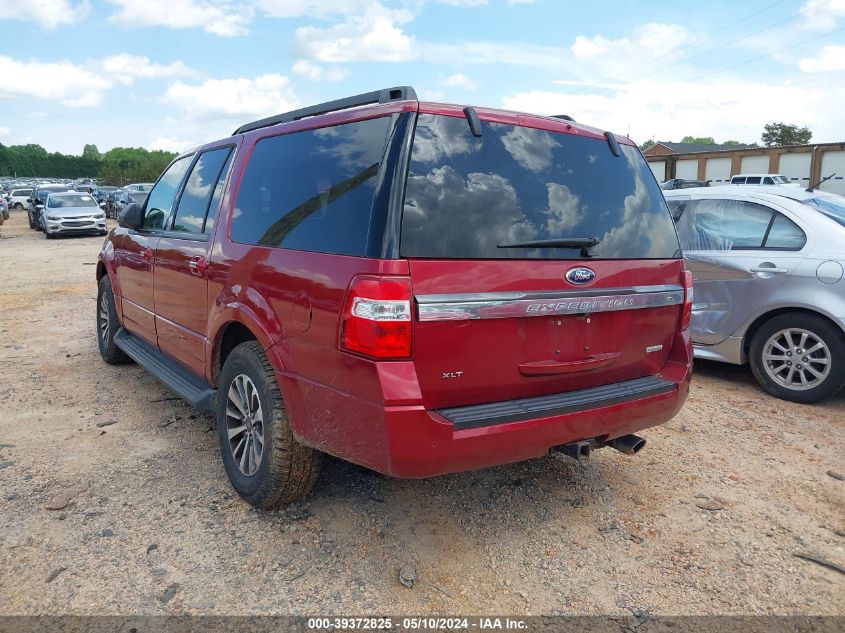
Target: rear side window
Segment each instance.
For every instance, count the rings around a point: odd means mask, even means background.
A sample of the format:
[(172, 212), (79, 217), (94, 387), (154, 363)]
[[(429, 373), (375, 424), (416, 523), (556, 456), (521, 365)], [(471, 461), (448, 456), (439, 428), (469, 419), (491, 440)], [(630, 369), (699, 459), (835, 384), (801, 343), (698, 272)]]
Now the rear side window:
[(731, 184), (745, 184), (745, 177), (733, 177), (731, 180)]
[(236, 242), (301, 250), (360, 256), (365, 254), (376, 178), (383, 155), (389, 118), (383, 117), (360, 122), (266, 138), (257, 143), (246, 167), (237, 198), (231, 226), (231, 238)]
[(204, 228), (212, 197), (217, 189), (221, 172), (231, 152), (231, 146), (203, 152), (199, 157), (188, 177), (175, 214), (174, 224), (172, 230), (176, 232), (186, 232), (198, 234), (204, 233)]
[(701, 199), (687, 204), (677, 220), (677, 229), (684, 251), (696, 251), (707, 250), (716, 251), (768, 249), (779, 250), (801, 250), (806, 240), (804, 232), (789, 219), (766, 206), (741, 200), (721, 199)]
[(400, 251), (403, 257), (458, 259), (567, 259), (580, 256), (579, 248), (503, 248), (499, 245), (554, 239), (594, 238), (600, 242), (588, 250), (592, 257), (615, 259), (670, 258), (679, 256), (678, 240), (664, 199), (645, 160), (635, 148), (620, 144), (622, 156), (614, 156), (606, 141), (509, 125), (482, 121), (482, 137), (473, 136), (465, 119), (425, 114), (418, 117), (404, 204)]
[(760, 184), (762, 179), (758, 176), (750, 176), (746, 178), (745, 184)]

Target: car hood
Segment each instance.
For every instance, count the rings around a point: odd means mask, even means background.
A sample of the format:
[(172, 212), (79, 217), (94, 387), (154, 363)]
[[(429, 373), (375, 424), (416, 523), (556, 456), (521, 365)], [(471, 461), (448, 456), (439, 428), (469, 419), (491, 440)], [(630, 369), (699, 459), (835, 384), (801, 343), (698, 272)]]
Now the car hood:
[(89, 206), (91, 207), (74, 207), (52, 208), (48, 209), (47, 216), (69, 218), (88, 217), (102, 212), (98, 207)]

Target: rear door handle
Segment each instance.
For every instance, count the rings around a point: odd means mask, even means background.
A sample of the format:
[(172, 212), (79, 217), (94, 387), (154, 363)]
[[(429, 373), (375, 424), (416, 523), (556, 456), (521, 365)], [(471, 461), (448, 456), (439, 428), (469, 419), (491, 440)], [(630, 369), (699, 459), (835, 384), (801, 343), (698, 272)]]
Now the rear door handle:
[(760, 273), (768, 273), (783, 274), (789, 272), (786, 268), (762, 266), (758, 266), (756, 267), (751, 267), (749, 272)]

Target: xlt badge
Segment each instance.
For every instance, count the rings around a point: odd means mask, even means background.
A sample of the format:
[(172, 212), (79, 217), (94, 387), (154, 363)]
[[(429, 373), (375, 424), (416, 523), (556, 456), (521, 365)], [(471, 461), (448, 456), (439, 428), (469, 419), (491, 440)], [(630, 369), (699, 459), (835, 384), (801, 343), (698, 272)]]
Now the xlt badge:
[(442, 379), (448, 379), (459, 378), (463, 375), (463, 371), (451, 371), (449, 372), (442, 372)]

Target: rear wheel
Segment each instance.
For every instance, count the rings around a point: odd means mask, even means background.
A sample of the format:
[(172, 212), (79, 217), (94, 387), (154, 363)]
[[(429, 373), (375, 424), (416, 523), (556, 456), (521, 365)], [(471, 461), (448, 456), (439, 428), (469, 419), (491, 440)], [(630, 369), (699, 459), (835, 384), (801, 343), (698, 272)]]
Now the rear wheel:
[(845, 335), (832, 324), (821, 317), (808, 314), (794, 313), (777, 316), (765, 323), (757, 332), (752, 340), (749, 352), (752, 371), (756, 379), (765, 390), (780, 398), (801, 403), (815, 402), (835, 394), (845, 384)]
[(300, 499), (309, 493), (317, 480), (322, 460), (322, 453), (298, 443), (293, 436), (272, 367), (258, 342), (252, 341), (237, 346), (227, 358), (220, 376), (217, 404), (217, 420), (218, 436), (223, 462), (228, 478), (238, 494), (255, 507), (263, 509), (272, 509)]
[(97, 309), (96, 320), (98, 345), (101, 356), (106, 363), (114, 365), (127, 363), (132, 360), (115, 344), (114, 337), (119, 327), (113, 292), (108, 275), (104, 275), (98, 285)]

